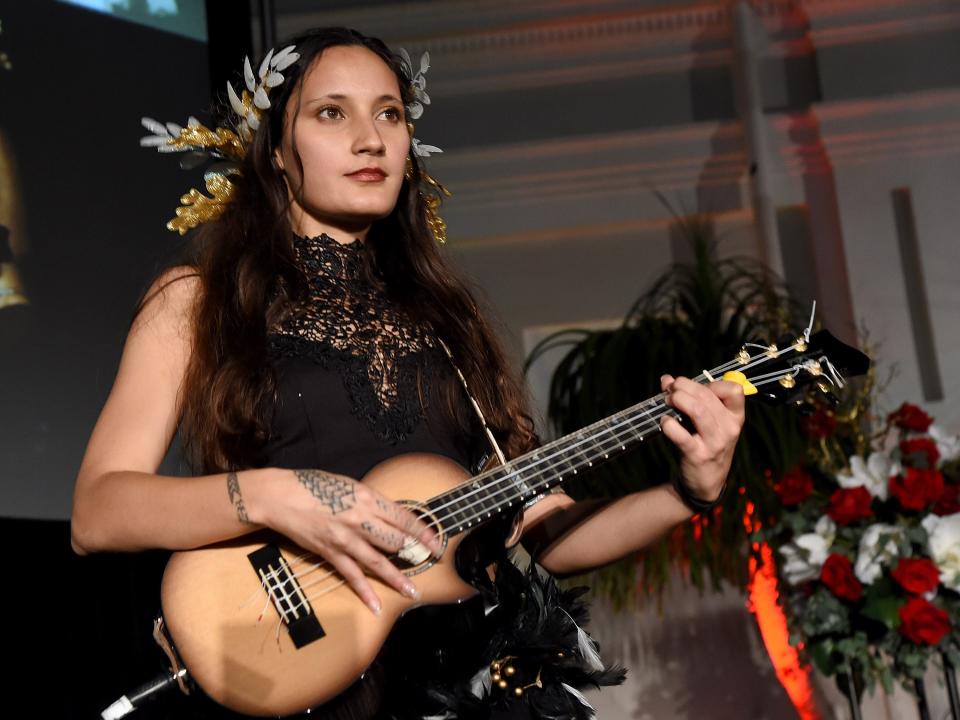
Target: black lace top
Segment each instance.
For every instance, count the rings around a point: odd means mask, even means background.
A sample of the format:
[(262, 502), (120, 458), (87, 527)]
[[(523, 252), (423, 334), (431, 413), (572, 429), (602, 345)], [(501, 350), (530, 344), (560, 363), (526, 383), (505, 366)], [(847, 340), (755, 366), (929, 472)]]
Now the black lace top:
[(295, 255), (309, 282), (308, 297), (268, 335), (268, 357), (277, 375), (279, 395), (271, 424), (271, 438), (260, 453), (263, 466), (321, 469), (360, 478), (378, 463), (394, 455), (409, 452), (432, 452), (445, 455), (469, 468), (483, 450), (479, 434), (469, 438), (442, 412), (439, 383), (448, 381), (454, 370), (429, 327), (413, 319), (362, 276), (363, 242), (343, 244), (324, 234), (314, 238), (294, 238)]
[[(326, 235), (294, 239), (295, 255), (309, 282), (309, 294), (268, 336), (268, 360), (276, 372), (278, 395), (271, 422), (271, 436), (261, 453), (262, 467), (316, 468), (361, 479), (377, 463), (404, 452), (430, 452), (445, 455), (474, 471), (488, 447), (476, 420), (471, 433), (465, 433), (440, 408), (439, 384), (450, 380), (455, 371), (430, 328), (412, 318), (363, 277), (363, 243), (341, 244)], [(484, 655), (499, 615), (487, 612), (481, 594), (460, 603), (421, 607), (398, 620), (384, 649), (362, 679), (313, 714), (296, 717), (320, 717), (324, 720), (407, 720), (437, 713), (437, 699), (424, 692), (429, 687), (460, 688), (468, 686)], [(504, 557), (503, 536), (494, 528), (491, 537), (478, 539), (489, 559), (478, 563), (479, 568)], [(530, 720), (526, 705), (518, 702), (484, 716), (499, 720)], [(204, 718), (233, 720), (244, 717), (207, 703), (202, 710)], [(465, 391), (462, 401), (469, 409)]]
[[(270, 426), (271, 436), (261, 452), (260, 463), (264, 467), (316, 468), (360, 479), (378, 463), (400, 453), (429, 452), (448, 456), (467, 468), (474, 468), (487, 449), (477, 421), (468, 435), (442, 410), (438, 387), (453, 376), (452, 365), (430, 328), (412, 318), (363, 277), (363, 242), (341, 244), (326, 234), (310, 238), (294, 237), (295, 255), (309, 282), (308, 296), (268, 334), (268, 360), (276, 373), (278, 396)], [(396, 659), (387, 649), (359, 682), (321, 710), (323, 720), (363, 720), (392, 718), (400, 708), (413, 709), (410, 688), (422, 686), (428, 677), (440, 674), (453, 678), (472, 674), (490, 631), (477, 631), (485, 619), (479, 596), (459, 605), (424, 607), (395, 628), (393, 645), (406, 650)], [(208, 717), (237, 718), (236, 714), (214, 708)]]

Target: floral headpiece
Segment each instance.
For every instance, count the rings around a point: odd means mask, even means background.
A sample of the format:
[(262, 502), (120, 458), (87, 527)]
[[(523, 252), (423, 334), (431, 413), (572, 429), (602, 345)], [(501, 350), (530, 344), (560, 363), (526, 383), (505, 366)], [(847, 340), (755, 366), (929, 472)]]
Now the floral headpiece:
[[(399, 51), (402, 64), (411, 81), (414, 97), (413, 101), (405, 106), (410, 120), (416, 120), (421, 116), (425, 105), (430, 103), (430, 98), (425, 89), (426, 85), (425, 74), (429, 68), (429, 52), (424, 52), (421, 57), (419, 70), (414, 74), (411, 60), (407, 51), (402, 47)], [(441, 200), (441, 195), (449, 197), (451, 193), (427, 172), (423, 172), (422, 176), (425, 183), (435, 191), (429, 194), (419, 193), (427, 208), (427, 222), (438, 244), (446, 244), (446, 226), (438, 211)], [(441, 149), (435, 146), (420, 143), (413, 135), (413, 122), (407, 122), (410, 133), (412, 154), (419, 157), (428, 157), (433, 153), (442, 153)]]
[(167, 223), (167, 228), (183, 235), (190, 229), (219, 216), (232, 196), (234, 187), (227, 176), (238, 172), (238, 166), (245, 155), (264, 111), (270, 108), (269, 91), (284, 82), (282, 71), (300, 59), (293, 46), (289, 46), (275, 54), (271, 48), (254, 76), (249, 58), (245, 57), (243, 73), (246, 86), (241, 95), (237, 95), (231, 83), (227, 82), (227, 91), (233, 116), (233, 128), (218, 127), (214, 132), (191, 116), (186, 128), (170, 122), (164, 124), (147, 117), (141, 119), (142, 124), (152, 135), (141, 138), (140, 145), (144, 147), (156, 147), (160, 153), (185, 152), (190, 154), (180, 163), (187, 170), (211, 159), (219, 161), (205, 172), (204, 177), (209, 197), (194, 188), (182, 196), (174, 218)]
[[(231, 83), (227, 82), (227, 93), (232, 113), (232, 127), (219, 127), (212, 131), (191, 115), (185, 128), (171, 122), (163, 123), (144, 116), (140, 123), (153, 134), (140, 139), (140, 146), (155, 147), (161, 153), (183, 152), (188, 154), (181, 162), (181, 168), (192, 169), (209, 160), (216, 161), (203, 173), (208, 196), (194, 188), (182, 196), (174, 218), (167, 223), (167, 228), (183, 235), (189, 230), (220, 215), (230, 201), (235, 188), (228, 176), (239, 173), (239, 166), (247, 152), (265, 111), (271, 107), (269, 92), (284, 82), (283, 71), (295, 63), (300, 56), (292, 44), (275, 53), (272, 48), (264, 58), (255, 75), (249, 57), (245, 57), (243, 71), (245, 87), (239, 96)], [(414, 74), (410, 57), (405, 49), (400, 49), (401, 62), (411, 79), (414, 98), (406, 107), (408, 117), (413, 120), (422, 116), (424, 104), (431, 104), (426, 91), (425, 73), (429, 68), (429, 55), (426, 51), (421, 58), (419, 70)], [(439, 242), (445, 241), (445, 225), (435, 212), (440, 200), (437, 195), (424, 196), (428, 211), (428, 222)], [(413, 135), (413, 122), (408, 122), (411, 139), (411, 151), (415, 156), (425, 157), (442, 152), (441, 148), (420, 143)], [(425, 172), (423, 179), (439, 193), (449, 195), (448, 191)]]
[[(430, 99), (425, 89), (426, 85), (425, 74), (429, 68), (430, 64), (429, 52), (424, 52), (421, 57), (419, 70), (414, 74), (411, 59), (406, 49), (400, 48), (401, 63), (405, 71), (410, 78), (414, 96), (412, 102), (406, 105), (408, 117), (412, 120), (418, 119), (423, 115), (424, 105), (430, 104)], [(413, 123), (408, 123), (410, 129), (413, 154), (420, 157), (428, 157), (433, 153), (442, 153), (441, 149), (437, 147), (420, 143), (417, 139), (412, 137)]]

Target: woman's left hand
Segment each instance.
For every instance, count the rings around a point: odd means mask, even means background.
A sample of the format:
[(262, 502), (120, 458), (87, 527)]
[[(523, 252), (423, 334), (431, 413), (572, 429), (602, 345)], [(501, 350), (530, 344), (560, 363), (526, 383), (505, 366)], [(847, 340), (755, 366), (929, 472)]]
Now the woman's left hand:
[(704, 385), (684, 377), (675, 378), (665, 374), (661, 379), (661, 388), (666, 394), (665, 402), (685, 414), (694, 424), (695, 432), (689, 432), (673, 416), (667, 416), (661, 423), (662, 431), (681, 451), (681, 479), (693, 495), (707, 502), (715, 500), (722, 492), (731, 464), (734, 451), (744, 420), (744, 395), (742, 387), (729, 381), (717, 381)]

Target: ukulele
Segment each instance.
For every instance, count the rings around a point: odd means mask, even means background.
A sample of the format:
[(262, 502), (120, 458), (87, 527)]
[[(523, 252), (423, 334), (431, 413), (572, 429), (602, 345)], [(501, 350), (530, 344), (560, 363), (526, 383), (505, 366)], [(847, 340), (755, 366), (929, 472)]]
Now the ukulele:
[[(466, 539), (497, 520), (516, 517), (524, 503), (570, 478), (634, 447), (659, 431), (662, 417), (679, 413), (659, 394), (475, 476), (447, 457), (424, 453), (400, 455), (379, 463), (362, 480), (412, 511), (436, 530), (444, 552), (438, 560), (413, 538), (391, 559), (407, 576), (416, 576), (420, 599), (408, 599), (373, 576), (369, 579), (382, 601), (382, 612), (376, 617), (326, 560), (267, 530), (198, 549), (173, 553), (165, 569), (161, 587), (162, 614), (153, 633), (170, 658), (173, 672), (185, 693), (190, 691), (186, 676), (214, 701), (230, 709), (254, 716), (281, 716), (318, 708), (354, 684), (374, 661), (400, 617), (418, 606), (461, 602), (479, 591), (462, 578), (475, 576), (477, 554), (464, 551)], [(734, 359), (693, 379), (704, 384), (719, 378), (739, 383), (746, 393), (773, 401), (801, 403), (817, 390), (829, 394), (844, 385), (844, 377), (866, 373), (871, 360), (823, 330), (811, 336), (808, 328), (801, 337), (774, 345), (746, 344)]]

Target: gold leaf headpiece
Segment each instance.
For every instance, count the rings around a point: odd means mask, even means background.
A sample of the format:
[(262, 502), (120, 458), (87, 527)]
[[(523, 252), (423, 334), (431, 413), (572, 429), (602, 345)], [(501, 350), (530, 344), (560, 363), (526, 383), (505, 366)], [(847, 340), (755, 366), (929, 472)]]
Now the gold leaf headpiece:
[(174, 218), (167, 223), (167, 228), (183, 235), (190, 229), (219, 216), (230, 201), (234, 188), (228, 176), (236, 172), (260, 123), (263, 111), (270, 109), (269, 90), (284, 82), (283, 71), (300, 58), (292, 44), (276, 54), (273, 49), (265, 56), (255, 76), (248, 57), (244, 60), (244, 76), (245, 88), (239, 97), (231, 83), (227, 83), (228, 96), (234, 116), (235, 129), (219, 127), (214, 131), (204, 126), (195, 117), (190, 117), (185, 128), (170, 122), (165, 124), (145, 117), (141, 120), (143, 126), (153, 134), (140, 139), (140, 146), (155, 147), (160, 153), (187, 152), (200, 159), (210, 158), (220, 161), (204, 174), (208, 196), (195, 189), (182, 196)]
[(206, 188), (210, 196), (205, 195), (193, 187), (180, 198), (181, 206), (176, 209), (176, 217), (167, 223), (167, 228), (178, 232), (182, 235), (198, 225), (219, 216), (230, 199), (233, 189), (233, 185), (224, 174), (216, 173), (207, 173), (205, 177)]
[[(228, 176), (239, 172), (239, 167), (260, 124), (262, 113), (271, 107), (269, 91), (284, 82), (283, 71), (300, 58), (293, 44), (276, 53), (271, 49), (264, 58), (255, 74), (248, 57), (244, 59), (243, 75), (245, 87), (239, 96), (231, 83), (227, 82), (227, 95), (233, 115), (233, 128), (219, 127), (212, 131), (191, 115), (185, 128), (171, 122), (164, 123), (145, 117), (140, 122), (152, 135), (141, 138), (140, 146), (154, 147), (161, 153), (187, 152), (193, 158), (185, 158), (180, 166), (193, 167), (209, 158), (217, 161), (204, 175), (207, 195), (194, 188), (183, 195), (175, 217), (167, 223), (167, 228), (183, 235), (191, 229), (220, 215), (231, 200), (234, 188)], [(421, 117), (424, 105), (431, 103), (426, 91), (425, 74), (429, 68), (429, 53), (423, 52), (418, 71), (414, 73), (410, 57), (406, 49), (400, 49), (401, 63), (411, 80), (413, 99), (405, 108), (411, 121)], [(449, 192), (426, 172), (422, 174), (429, 191), (421, 194), (426, 205), (428, 223), (439, 244), (445, 243), (445, 225), (437, 211), (442, 195), (450, 196)], [(443, 151), (438, 147), (421, 143), (413, 135), (413, 123), (408, 122), (412, 155), (422, 157)]]

